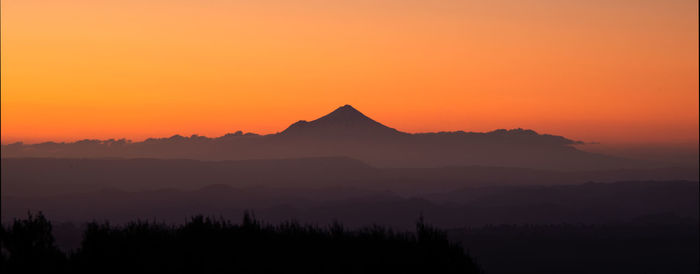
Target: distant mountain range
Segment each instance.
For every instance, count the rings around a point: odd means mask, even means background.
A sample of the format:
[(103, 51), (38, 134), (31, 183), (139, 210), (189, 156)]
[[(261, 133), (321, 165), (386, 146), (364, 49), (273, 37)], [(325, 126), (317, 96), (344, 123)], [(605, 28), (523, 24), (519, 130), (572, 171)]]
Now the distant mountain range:
[(50, 142), (28, 145), (17, 143), (2, 146), (2, 157), (113, 158), (144, 158), (222, 160), (266, 159), (343, 156), (358, 159), (376, 167), (429, 167), (452, 166), (494, 166), (569, 170), (582, 170), (639, 167), (650, 167), (648, 163), (581, 151), (572, 146), (581, 143), (559, 136), (540, 134), (526, 129), (497, 130), (485, 133), (465, 132), (405, 133), (376, 122), (349, 105), (345, 105), (322, 117), (309, 122), (302, 120), (291, 125), (282, 132), (266, 135), (238, 132), (215, 138), (211, 138), (195, 135), (188, 137), (177, 135), (167, 138), (150, 138), (142, 142), (133, 142), (126, 140), (83, 140), (71, 143), (60, 143)]
[(74, 192), (93, 191), (104, 189), (121, 189), (125, 191), (138, 191), (174, 188), (190, 190), (212, 185), (227, 185), (237, 187), (307, 188), (358, 188), (374, 191), (389, 191), (403, 195), (416, 195), (456, 190), (468, 187), (475, 187), (582, 184), (588, 182), (640, 181), (649, 180), (663, 181), (682, 180), (697, 181), (699, 177), (697, 168), (624, 169), (585, 171), (558, 171), (520, 168), (467, 166), (462, 167), (414, 168), (377, 168), (351, 158), (318, 158), (217, 161), (205, 161), (181, 159), (85, 159), (29, 158), (4, 158), (1, 163), (1, 192), (3, 196), (40, 196)]

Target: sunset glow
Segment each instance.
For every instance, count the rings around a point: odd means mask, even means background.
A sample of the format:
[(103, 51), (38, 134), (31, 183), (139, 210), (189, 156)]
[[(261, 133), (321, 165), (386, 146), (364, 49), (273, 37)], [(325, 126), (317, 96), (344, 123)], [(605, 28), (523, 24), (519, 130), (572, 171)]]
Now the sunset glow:
[(298, 119), (312, 120), (348, 103), (377, 121), (405, 132), (450, 131), (488, 131), (500, 128), (526, 128), (583, 141), (621, 144), (640, 143), (698, 144), (698, 2), (693, 0), (648, 1), (397, 1), (222, 1), (171, 1), (6, 0), (2, 2), (2, 44), (1, 103), (2, 143), (121, 138), (140, 140), (147, 138), (197, 134), (212, 137), (239, 130), (264, 134), (282, 131)]

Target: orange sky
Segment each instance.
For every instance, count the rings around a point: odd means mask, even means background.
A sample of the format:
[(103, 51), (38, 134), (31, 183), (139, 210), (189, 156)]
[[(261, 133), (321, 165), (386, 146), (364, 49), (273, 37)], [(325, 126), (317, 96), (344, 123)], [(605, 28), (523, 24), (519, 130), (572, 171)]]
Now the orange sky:
[(238, 130), (260, 133), (279, 132), (296, 120), (316, 118), (348, 103), (378, 121), (406, 132), (453, 130), (477, 131), (521, 127), (585, 141), (609, 143), (698, 143), (698, 4), (696, 0), (629, 1), (598, 0), (578, 1), (538, 0), (457, 1), (397, 0), (310, 1), (138, 0), (102, 1), (92, 0), (2, 0), (1, 142), (69, 141), (87, 138), (127, 138), (135, 140), (176, 134), (217, 136)]

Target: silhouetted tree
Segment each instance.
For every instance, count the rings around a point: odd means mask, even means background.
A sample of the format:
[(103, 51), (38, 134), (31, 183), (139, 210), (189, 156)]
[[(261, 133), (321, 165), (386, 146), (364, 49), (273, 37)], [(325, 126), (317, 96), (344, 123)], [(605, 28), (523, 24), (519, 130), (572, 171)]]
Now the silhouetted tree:
[(65, 271), (66, 263), (66, 256), (55, 246), (52, 232), (52, 228), (51, 224), (40, 211), (36, 216), (29, 212), (27, 219), (21, 220), (15, 219), (12, 225), (6, 228), (3, 226), (2, 233), (0, 233), (0, 246), (2, 250), (2, 267), (3, 273), (55, 273)]

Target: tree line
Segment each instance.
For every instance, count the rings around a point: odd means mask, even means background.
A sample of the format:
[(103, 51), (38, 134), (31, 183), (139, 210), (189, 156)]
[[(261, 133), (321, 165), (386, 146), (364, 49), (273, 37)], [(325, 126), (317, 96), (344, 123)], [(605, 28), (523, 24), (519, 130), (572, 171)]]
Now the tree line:
[(29, 213), (26, 219), (16, 219), (9, 225), (0, 227), (1, 266), (3, 273), (88, 273), (162, 272), (177, 273), (183, 272), (224, 273), (466, 273), (482, 273), (481, 269), (464, 250), (460, 244), (449, 242), (445, 232), (427, 224), (421, 218), (416, 222), (416, 232), (400, 232), (377, 225), (351, 231), (338, 222), (322, 227), (290, 221), (275, 225), (263, 223), (250, 213), (245, 213), (241, 223), (235, 224), (225, 219), (200, 216), (196, 216), (181, 225), (170, 225), (153, 221), (137, 220), (121, 226), (108, 223), (91, 222), (86, 225), (80, 247), (72, 252), (64, 252), (57, 248), (54, 241), (51, 222), (41, 213), (35, 214)]

